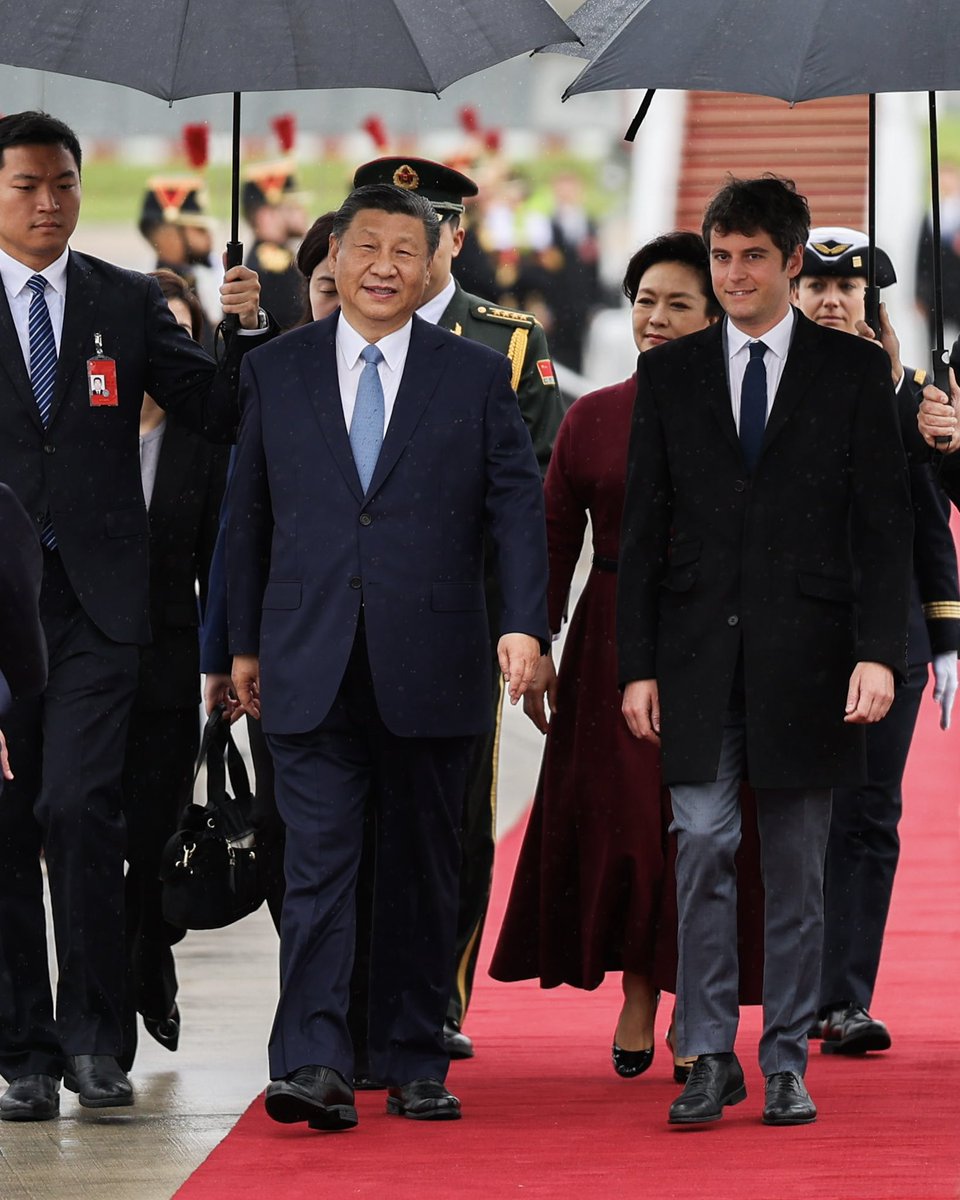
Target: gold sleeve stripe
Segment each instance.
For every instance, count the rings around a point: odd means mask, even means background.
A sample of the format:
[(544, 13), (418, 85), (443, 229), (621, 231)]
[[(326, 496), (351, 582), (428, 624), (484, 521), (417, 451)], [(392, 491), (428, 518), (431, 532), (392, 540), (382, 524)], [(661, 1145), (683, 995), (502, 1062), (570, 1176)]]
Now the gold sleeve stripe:
[(512, 374), (511, 385), (516, 392), (521, 379), (526, 352), (529, 332), (529, 328), (516, 328), (512, 334), (508, 349), (507, 355), (512, 365)]
[(960, 601), (939, 601), (922, 604), (923, 614), (926, 619), (960, 619)]

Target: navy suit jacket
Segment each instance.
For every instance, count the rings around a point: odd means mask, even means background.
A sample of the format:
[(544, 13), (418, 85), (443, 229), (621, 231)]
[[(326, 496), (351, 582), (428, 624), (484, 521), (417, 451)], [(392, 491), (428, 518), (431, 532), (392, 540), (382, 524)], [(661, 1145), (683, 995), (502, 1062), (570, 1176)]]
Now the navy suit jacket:
[(509, 365), (502, 355), (415, 318), (405, 368), (370, 489), (364, 496), (350, 449), (338, 385), (335, 336), (339, 313), (293, 331), (246, 357), (241, 374), (242, 425), (227, 502), (227, 564), (230, 648), (234, 654), (259, 654), (262, 719), (266, 732), (293, 733), (314, 729), (329, 714), (347, 666), (362, 605), (377, 706), (387, 727), (398, 736), (440, 737), (474, 734), (489, 728), (489, 639), (483, 587), (483, 541), (487, 528), (496, 546), (503, 601), (502, 630), (548, 639), (546, 600), (547, 559), (541, 483), (535, 456), (510, 383)]
[(33, 524), (11, 489), (0, 483), (0, 656), (0, 715), (5, 712), (13, 695), (38, 695), (46, 685), (47, 669), (46, 646), (38, 609), (43, 563), (39, 539)]

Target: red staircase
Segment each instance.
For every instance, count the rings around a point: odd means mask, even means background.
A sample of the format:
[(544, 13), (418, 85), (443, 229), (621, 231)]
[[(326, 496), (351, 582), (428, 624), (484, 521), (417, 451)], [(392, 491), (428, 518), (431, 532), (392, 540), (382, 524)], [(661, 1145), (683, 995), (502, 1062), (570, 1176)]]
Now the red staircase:
[(863, 229), (866, 224), (868, 136), (867, 99), (863, 95), (805, 102), (791, 108), (785, 102), (757, 96), (717, 93), (689, 92), (687, 103), (677, 208), (677, 227), (699, 230), (705, 205), (723, 183), (727, 173), (743, 178), (770, 172), (793, 179), (809, 200), (813, 225), (843, 225)]

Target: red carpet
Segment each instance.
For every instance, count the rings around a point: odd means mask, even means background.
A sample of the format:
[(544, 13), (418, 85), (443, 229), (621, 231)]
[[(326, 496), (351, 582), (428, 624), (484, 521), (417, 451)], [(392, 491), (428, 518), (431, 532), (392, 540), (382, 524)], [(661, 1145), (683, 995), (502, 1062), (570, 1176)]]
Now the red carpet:
[[(345, 1134), (326, 1135), (271, 1124), (257, 1098), (228, 1137), (177, 1193), (178, 1200), (375, 1197), (404, 1200), (549, 1196), (567, 1198), (646, 1196), (667, 1200), (953, 1200), (960, 1196), (960, 961), (959, 733), (940, 733), (928, 692), (907, 776), (902, 856), (874, 1010), (892, 1028), (893, 1049), (866, 1062), (812, 1055), (807, 1080), (820, 1111), (818, 1124), (777, 1130), (761, 1126), (762, 1082), (756, 1062), (758, 1010), (746, 1010), (738, 1046), (750, 1095), (717, 1125), (699, 1130), (672, 1130), (666, 1123), (666, 1109), (677, 1092), (663, 1038), (670, 1011), (660, 1013), (656, 1062), (645, 1076), (630, 1081), (616, 1078), (609, 1063), (609, 1047), (619, 1005), (617, 978), (593, 993), (493, 983), (481, 971), (468, 1026), (479, 1050), (476, 1060), (453, 1065), (448, 1083), (463, 1101), (463, 1121), (433, 1125), (385, 1117), (383, 1093), (359, 1094), (360, 1128)], [(490, 929), (498, 927), (520, 840), (516, 830), (500, 845)]]

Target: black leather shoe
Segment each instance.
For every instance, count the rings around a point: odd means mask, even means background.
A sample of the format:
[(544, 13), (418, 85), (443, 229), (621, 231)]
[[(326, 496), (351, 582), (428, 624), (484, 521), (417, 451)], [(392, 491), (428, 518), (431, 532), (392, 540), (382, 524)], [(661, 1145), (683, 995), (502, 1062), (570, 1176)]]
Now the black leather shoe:
[(888, 1050), (891, 1045), (891, 1038), (885, 1025), (872, 1017), (864, 1007), (853, 1004), (827, 1012), (821, 1022), (821, 1053), (859, 1056), (868, 1052)]
[(452, 1020), (448, 1018), (444, 1024), (443, 1032), (444, 1046), (451, 1059), (459, 1060), (472, 1058), (475, 1052), (472, 1040), (460, 1030), (459, 1026)]
[(413, 1081), (402, 1086), (389, 1087), (386, 1110), (388, 1114), (405, 1116), (417, 1120), (432, 1121), (461, 1119), (461, 1108), (459, 1099), (450, 1093), (440, 1081), (431, 1079), (423, 1079)]
[(747, 1097), (742, 1070), (736, 1057), (731, 1051), (720, 1054), (707, 1054), (699, 1056), (693, 1066), (683, 1091), (670, 1107), (668, 1121), (673, 1124), (701, 1124), (721, 1119), (723, 1107), (738, 1104)]
[(365, 1074), (353, 1077), (353, 1085), (354, 1091), (375, 1091), (386, 1090), (387, 1085)]
[(133, 1087), (114, 1056), (97, 1054), (93, 1055), (76, 1055), (68, 1058), (63, 1081), (66, 1088), (78, 1094), (81, 1106), (91, 1108), (102, 1108), (131, 1106), (134, 1102)]
[(654, 1057), (654, 1047), (635, 1051), (626, 1050), (622, 1048), (614, 1041), (612, 1045), (612, 1060), (614, 1069), (619, 1076), (626, 1078), (633, 1078), (645, 1072), (652, 1064)]
[(144, 1027), (150, 1036), (166, 1049), (172, 1052), (177, 1050), (179, 1041), (180, 1029), (180, 1015), (178, 1006), (174, 1003), (171, 1013), (167, 1017), (158, 1020), (144, 1015), (143, 1020)]
[(279, 1123), (288, 1124), (306, 1122), (311, 1129), (337, 1131), (355, 1127), (358, 1121), (353, 1090), (336, 1069), (315, 1065), (309, 1065), (297, 1069), (282, 1079), (271, 1082), (266, 1089), (265, 1106), (268, 1116)]
[(0, 1120), (9, 1121), (42, 1121), (56, 1118), (59, 1114), (59, 1080), (55, 1077), (43, 1074), (31, 1074), (17, 1078), (11, 1082), (0, 1100)]
[(765, 1104), (762, 1116), (763, 1123), (770, 1125), (792, 1125), (809, 1124), (816, 1120), (817, 1110), (806, 1088), (802, 1077), (794, 1071), (783, 1071), (766, 1076)]

